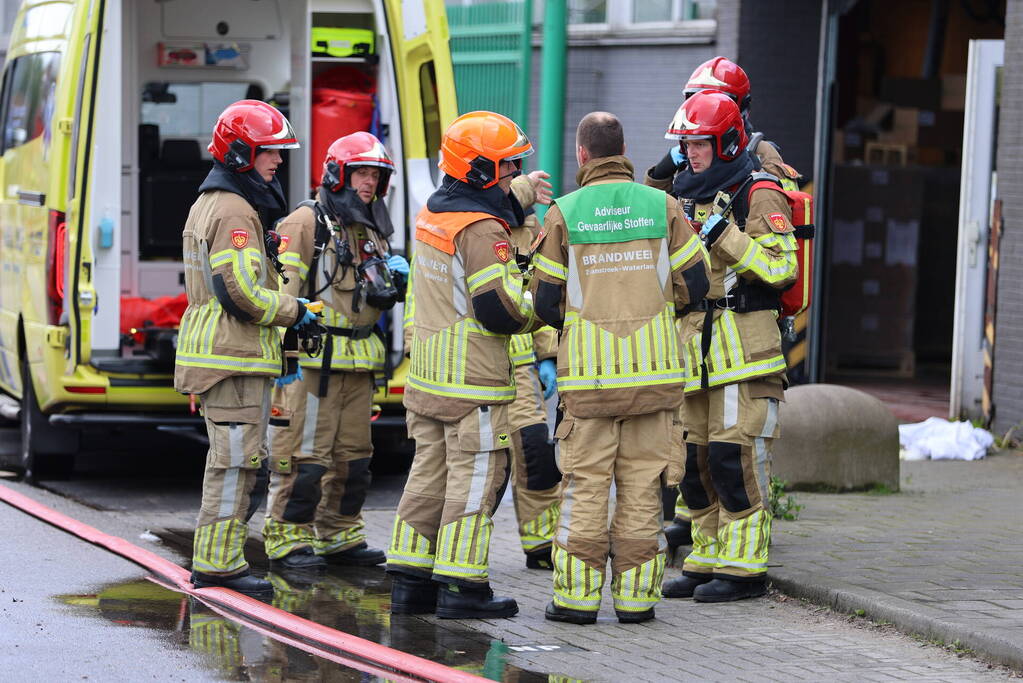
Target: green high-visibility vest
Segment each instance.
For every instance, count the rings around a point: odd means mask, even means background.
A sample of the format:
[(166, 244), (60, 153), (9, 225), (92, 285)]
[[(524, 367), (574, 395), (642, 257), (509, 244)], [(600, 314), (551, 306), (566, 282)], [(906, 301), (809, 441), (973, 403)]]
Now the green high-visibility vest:
[(666, 237), (667, 233), (665, 192), (633, 182), (621, 182), (584, 187), (556, 200), (566, 222), (569, 244), (591, 244), (616, 243), (642, 239), (661, 239)]

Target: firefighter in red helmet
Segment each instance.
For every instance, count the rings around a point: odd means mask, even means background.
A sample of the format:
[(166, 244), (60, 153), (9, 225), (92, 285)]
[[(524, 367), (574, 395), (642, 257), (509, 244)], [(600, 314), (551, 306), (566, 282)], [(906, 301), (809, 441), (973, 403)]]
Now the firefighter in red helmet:
[(196, 587), (222, 586), (250, 594), (271, 594), (271, 583), (250, 575), (243, 551), (249, 520), (266, 492), (267, 427), (270, 411), (272, 379), (284, 372), (284, 359), (276, 326), (299, 327), (310, 324), (316, 316), (305, 308), (305, 300), (277, 291), (277, 275), (268, 265), (276, 255), (267, 253), (265, 237), (270, 221), (284, 213), (286, 203), (275, 173), (282, 160), (280, 150), (299, 146), (288, 120), (268, 103), (245, 99), (229, 106), (218, 118), (209, 147), (215, 161), (190, 211), (183, 233), (183, 255), (188, 306), (181, 320), (176, 357), (175, 387), (179, 392), (199, 395), (210, 442), (204, 475), (202, 503), (195, 532), (192, 581)]
[[(683, 100), (687, 99), (700, 92), (721, 92), (733, 100), (739, 108), (747, 136), (751, 138), (754, 134), (750, 113), (752, 98), (749, 78), (740, 66), (724, 57), (717, 56), (695, 67), (683, 90)], [(761, 138), (754, 150), (761, 168), (779, 179), (784, 189), (797, 190), (802, 178), (798, 171), (784, 162), (777, 145)], [(679, 144), (647, 173), (647, 184), (670, 191), (672, 179), (685, 164), (685, 153)], [(691, 544), (691, 515), (682, 497), (678, 495), (675, 506), (675, 516), (672, 524), (666, 529), (667, 539), (673, 555), (676, 547)], [(689, 218), (698, 221), (706, 220), (707, 215), (699, 215), (697, 210), (690, 206)]]
[(300, 356), (294, 383), (279, 379), (270, 431), (273, 451), (270, 467), (270, 495), (264, 529), (265, 549), (274, 569), (312, 569), (330, 564), (368, 566), (384, 562), (384, 551), (367, 546), (361, 511), (371, 479), (370, 464), (373, 453), (370, 422), (375, 373), (384, 371), (386, 349), (376, 324), (382, 313), (404, 298), (404, 282), (410, 268), (404, 258), (389, 251), (388, 238), (393, 231), (383, 200), (395, 165), (380, 140), (368, 132), (357, 132), (334, 141), (327, 150), (317, 201), (306, 201), (277, 225), (280, 238), (279, 256), (288, 278), (284, 291), (324, 302), (322, 348), (314, 357), (308, 347), (300, 353), (294, 343), (285, 343)]
[[(778, 403), (782, 400), (786, 369), (777, 322), (781, 292), (798, 278), (797, 246), (788, 201), (774, 175), (756, 171), (739, 107), (731, 96), (718, 92), (699, 92), (683, 102), (664, 137), (680, 141), (689, 162), (674, 179), (674, 191), (702, 220), (693, 220), (710, 252), (712, 268), (709, 299), (686, 307), (681, 329), (686, 363), (686, 455), (684, 475), (680, 489), (692, 515), (692, 549), (683, 566), (683, 576), (664, 582), (664, 597), (694, 597), (697, 601), (718, 602), (758, 596), (765, 592), (771, 521), (768, 505), (770, 446), (778, 434)], [(768, 178), (775, 189), (753, 185)]]

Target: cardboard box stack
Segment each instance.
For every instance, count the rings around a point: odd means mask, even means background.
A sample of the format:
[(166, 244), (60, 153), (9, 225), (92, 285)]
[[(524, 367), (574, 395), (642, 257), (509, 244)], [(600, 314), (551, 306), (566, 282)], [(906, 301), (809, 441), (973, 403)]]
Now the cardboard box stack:
[(917, 169), (885, 166), (843, 165), (835, 169), (833, 215), (830, 227), (830, 258), (828, 299), (825, 317), (828, 374), (875, 372), (900, 376), (912, 376), (915, 367), (914, 330), (919, 241), (924, 198), (924, 175)]
[(861, 97), (857, 100), (857, 115), (835, 134), (835, 163), (881, 163), (891, 165), (915, 164), (934, 166), (956, 166), (960, 164), (964, 123), (965, 75), (949, 75), (934, 79), (882, 78), (877, 98)]

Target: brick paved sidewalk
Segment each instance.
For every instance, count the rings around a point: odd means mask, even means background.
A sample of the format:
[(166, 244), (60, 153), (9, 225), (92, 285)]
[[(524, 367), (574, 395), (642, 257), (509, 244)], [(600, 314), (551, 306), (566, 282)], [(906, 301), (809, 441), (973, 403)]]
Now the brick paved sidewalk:
[(900, 494), (795, 494), (805, 507), (797, 521), (776, 524), (769, 572), (779, 590), (846, 612), (862, 609), (868, 618), (892, 623), (903, 632), (963, 645), (993, 660), (1023, 671), (1023, 454), (1008, 453), (977, 461), (902, 462)]
[[(870, 619), (891, 623), (907, 632), (961, 645), (1017, 668), (1023, 668), (1023, 548), (1017, 492), (1023, 482), (1023, 458), (1012, 455), (971, 463), (907, 463), (903, 470), (904, 492), (890, 495), (796, 493), (798, 501), (806, 506), (797, 522), (778, 522), (771, 554), (771, 575), (781, 590), (848, 614), (861, 610)], [(629, 627), (618, 623), (606, 590), (598, 624), (584, 627), (546, 622), (542, 613), (551, 595), (550, 574), (525, 569), (515, 539), (512, 507), (507, 499), (498, 511), (492, 550), (492, 582), (498, 594), (515, 596), (521, 613), (511, 620), (449, 622), (428, 617), (424, 621), (479, 631), (482, 637), (502, 639), (513, 648), (523, 645), (563, 645), (570, 649), (518, 651), (509, 662), (525, 670), (591, 680), (963, 680), (985, 675), (985, 665), (961, 659), (953, 663), (973, 668), (956, 669), (943, 652), (886, 630), (883, 634), (854, 629), (840, 620), (771, 598), (717, 605), (665, 599), (657, 607), (657, 620)], [(389, 510), (368, 511), (367, 530), (374, 545), (385, 543), (393, 518)]]

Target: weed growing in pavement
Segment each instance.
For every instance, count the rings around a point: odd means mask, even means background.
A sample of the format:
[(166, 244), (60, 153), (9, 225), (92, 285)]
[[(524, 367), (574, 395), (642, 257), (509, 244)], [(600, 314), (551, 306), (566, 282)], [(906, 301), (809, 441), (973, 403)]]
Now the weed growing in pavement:
[(774, 519), (783, 519), (789, 521), (793, 521), (797, 519), (800, 511), (806, 506), (797, 503), (795, 497), (791, 495), (784, 495), (788, 483), (777, 476), (771, 476), (769, 484), (769, 507), (771, 514)]
[(898, 491), (883, 483), (877, 483), (865, 492), (869, 495), (889, 495), (897, 493)]
[(1014, 438), (1015, 432), (1021, 427), (1023, 427), (1023, 420), (1013, 425), (1000, 437), (994, 436), (994, 446), (1000, 450), (1017, 448), (1020, 444), (1019, 439)]

